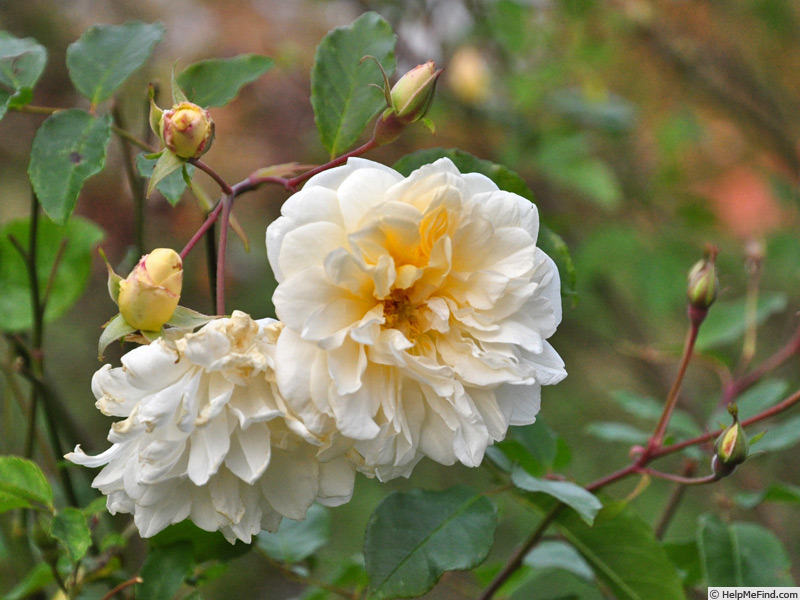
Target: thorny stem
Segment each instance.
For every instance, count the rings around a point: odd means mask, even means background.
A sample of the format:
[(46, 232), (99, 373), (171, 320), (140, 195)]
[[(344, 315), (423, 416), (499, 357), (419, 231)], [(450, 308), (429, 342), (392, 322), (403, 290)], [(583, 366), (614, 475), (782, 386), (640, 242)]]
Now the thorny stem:
[(648, 468), (643, 468), (638, 470), (638, 472), (644, 474), (676, 483), (684, 486), (708, 484), (718, 481), (721, 477), (713, 473), (707, 476), (696, 478), (679, 475), (663, 472)]
[(566, 505), (562, 503), (559, 503), (546, 514), (538, 526), (528, 538), (510, 557), (502, 569), (495, 577), (479, 598), (479, 600), (488, 600), (492, 598), (497, 591), (510, 576), (515, 571), (520, 567), (525, 557), (530, 551), (541, 539), (548, 528)]

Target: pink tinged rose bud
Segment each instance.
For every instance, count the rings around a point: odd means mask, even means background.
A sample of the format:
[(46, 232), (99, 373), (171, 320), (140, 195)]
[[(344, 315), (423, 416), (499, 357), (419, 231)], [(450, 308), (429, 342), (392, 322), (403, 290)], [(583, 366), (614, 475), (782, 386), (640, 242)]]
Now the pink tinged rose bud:
[(208, 111), (190, 102), (181, 102), (162, 114), (160, 122), (160, 132), (164, 145), (177, 156), (184, 159), (197, 158), (206, 152), (213, 142), (215, 125)]
[(132, 272), (119, 285), (118, 305), (123, 318), (131, 326), (144, 331), (158, 331), (172, 316), (179, 301), (182, 284), (182, 261), (178, 253), (171, 249), (159, 248), (142, 257)]
[(419, 65), (404, 75), (391, 89), (390, 96), (394, 113), (402, 122), (407, 123), (418, 121), (424, 117), (433, 99), (437, 81), (443, 69), (436, 69), (434, 61), (430, 60), (423, 64)]

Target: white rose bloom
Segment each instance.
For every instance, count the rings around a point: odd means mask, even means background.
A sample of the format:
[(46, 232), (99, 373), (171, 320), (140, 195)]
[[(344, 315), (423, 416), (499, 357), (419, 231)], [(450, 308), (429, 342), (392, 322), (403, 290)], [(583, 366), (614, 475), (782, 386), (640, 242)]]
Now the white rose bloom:
[(461, 174), (448, 158), (420, 168), (406, 178), (390, 168), (371, 161), (351, 158), (346, 165), (318, 174), (284, 204), (281, 216), (266, 230), (268, 256), (279, 285), (274, 296), (276, 310), (285, 327), (277, 341), (276, 374), (281, 392), (311, 430), (320, 435), (336, 429), (353, 440), (360, 471), (385, 479), (408, 474), (422, 455), (448, 465), (458, 460), (471, 467), (481, 463), (487, 445), (504, 438), (509, 425), (531, 424), (540, 408), (540, 386), (556, 383), (565, 377), (564, 363), (547, 341), (562, 319), (558, 270), (550, 258), (536, 247), (538, 215), (535, 205), (520, 196), (500, 190), (489, 178), (476, 173)]
[(105, 465), (92, 484), (107, 496), (108, 511), (131, 513), (142, 537), (153, 536), (168, 525), (189, 518), (201, 528), (210, 531), (220, 530), (230, 542), (240, 539), (246, 542), (263, 529), (275, 530), (283, 516), (301, 521), (314, 500), (331, 506), (347, 502), (352, 494), (354, 470), (343, 457), (322, 463), (316, 458), (323, 440), (311, 434), (288, 410), (277, 392), (273, 368), (276, 341), (281, 325), (270, 319), (256, 321), (236, 310), (231, 317), (218, 319), (176, 340), (161, 339), (123, 355), (121, 368), (102, 367), (95, 375), (91, 385), (102, 413), (126, 418), (112, 425), (108, 438), (113, 445), (99, 456), (88, 456), (78, 447), (65, 458), (90, 468)]

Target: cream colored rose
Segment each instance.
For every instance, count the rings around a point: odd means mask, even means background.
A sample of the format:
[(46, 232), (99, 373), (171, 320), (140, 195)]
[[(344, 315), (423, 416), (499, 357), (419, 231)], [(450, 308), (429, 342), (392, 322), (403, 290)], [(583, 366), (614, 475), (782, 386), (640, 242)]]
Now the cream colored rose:
[(248, 543), (262, 528), (274, 531), (283, 517), (302, 520), (314, 500), (332, 506), (348, 502), (353, 490), (354, 468), (341, 455), (323, 463), (317, 458), (327, 441), (311, 433), (285, 405), (276, 388), (273, 368), (275, 343), (281, 325), (271, 320), (256, 321), (236, 310), (230, 318), (215, 319), (196, 332), (172, 341), (163, 336), (152, 344), (136, 348), (122, 358), (122, 368), (104, 367), (93, 376), (92, 387), (102, 413), (125, 418), (112, 425), (108, 438), (113, 445), (98, 456), (87, 456), (79, 447), (65, 457), (75, 463), (91, 467), (105, 466), (91, 484), (106, 495), (109, 512), (133, 513), (135, 523), (144, 538), (154, 535), (170, 524), (189, 518), (202, 530), (220, 530), (230, 542), (240, 539)]
[(547, 341), (561, 320), (560, 281), (553, 261), (537, 248), (538, 218), (536, 207), (524, 198), (498, 189), (490, 179), (478, 174), (462, 174), (447, 158), (423, 167), (406, 178), (388, 167), (362, 159), (350, 159), (347, 164), (316, 176), (284, 204), (281, 217), (267, 228), (267, 252), (279, 285), (272, 300), (285, 327), (277, 342), (276, 377), (284, 398), (317, 435), (338, 431), (354, 441), (351, 457), (363, 472), (385, 479), (408, 474), (423, 455), (443, 464), (480, 465), (486, 446), (505, 437), (509, 425), (531, 424), (539, 410), (540, 386), (557, 383), (566, 375), (562, 360)]

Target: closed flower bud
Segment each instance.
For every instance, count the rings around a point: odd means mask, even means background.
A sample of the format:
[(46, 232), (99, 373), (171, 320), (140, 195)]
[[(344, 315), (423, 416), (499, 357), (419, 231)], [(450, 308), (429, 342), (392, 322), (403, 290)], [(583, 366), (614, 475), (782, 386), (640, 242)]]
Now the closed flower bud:
[(728, 467), (734, 467), (745, 461), (748, 455), (748, 442), (745, 433), (738, 420), (737, 411), (734, 404), (729, 409), (734, 419), (734, 423), (722, 432), (715, 443), (716, 457), (719, 462)]
[(689, 273), (687, 293), (690, 306), (696, 309), (707, 310), (713, 303), (717, 296), (719, 286), (716, 269), (716, 262), (717, 249), (711, 245), (706, 248), (706, 256), (700, 261), (696, 263)]
[(157, 331), (171, 318), (179, 301), (182, 284), (182, 262), (180, 256), (173, 249), (159, 248), (142, 257), (137, 265), (127, 278), (119, 283), (118, 303), (123, 319), (132, 326), (145, 331)]
[(206, 152), (211, 146), (214, 136), (214, 123), (208, 111), (190, 102), (182, 102), (163, 112), (160, 121), (160, 134), (165, 146), (177, 156), (184, 159), (197, 158)]
[(411, 123), (419, 120), (425, 116), (432, 101), (437, 81), (443, 69), (436, 69), (434, 61), (430, 60), (423, 64), (419, 65), (404, 75), (391, 89), (390, 96), (393, 110), (398, 119), (405, 123)]

